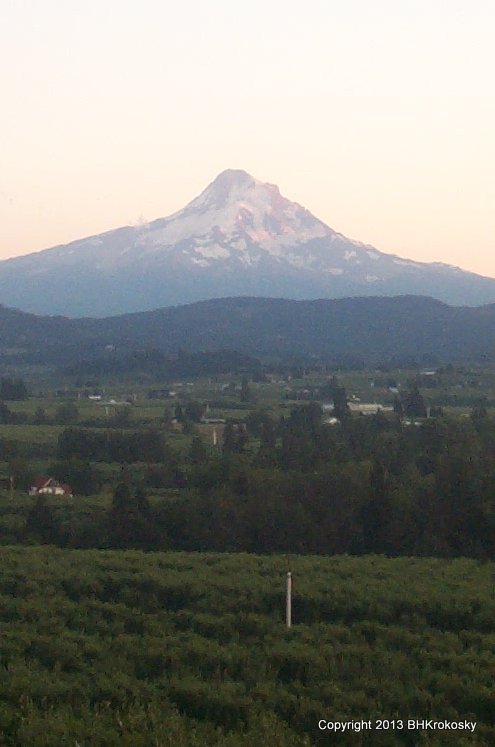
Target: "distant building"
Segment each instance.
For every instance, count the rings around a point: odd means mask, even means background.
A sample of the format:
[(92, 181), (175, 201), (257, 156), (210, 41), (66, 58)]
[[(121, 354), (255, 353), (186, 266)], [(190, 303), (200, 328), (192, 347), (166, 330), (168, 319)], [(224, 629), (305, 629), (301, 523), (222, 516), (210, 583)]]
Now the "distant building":
[(107, 401), (101, 401), (100, 404), (107, 407), (110, 406), (130, 406), (131, 404), (129, 401), (125, 400), (120, 400), (118, 401), (114, 399), (111, 399)]
[(322, 421), (325, 422), (323, 423), (330, 425), (335, 425), (339, 424), (340, 420), (339, 422), (338, 418), (332, 417), (328, 417)]
[(160, 399), (177, 398), (177, 391), (166, 388), (162, 388), (158, 389), (149, 390), (148, 394), (148, 398), (153, 399)]
[(362, 415), (370, 416), (375, 415), (379, 412), (387, 413), (388, 412), (392, 412), (393, 408), (389, 406), (385, 406), (377, 403), (362, 403), (356, 404), (350, 401), (349, 406), (350, 412), (356, 412)]
[(285, 399), (287, 400), (302, 401), (306, 401), (317, 400), (319, 395), (319, 391), (315, 389), (296, 389), (286, 388)]
[(29, 495), (54, 495), (71, 497), (73, 496), (72, 487), (68, 484), (60, 483), (52, 477), (46, 476), (40, 476), (35, 479), (34, 483), (29, 490)]

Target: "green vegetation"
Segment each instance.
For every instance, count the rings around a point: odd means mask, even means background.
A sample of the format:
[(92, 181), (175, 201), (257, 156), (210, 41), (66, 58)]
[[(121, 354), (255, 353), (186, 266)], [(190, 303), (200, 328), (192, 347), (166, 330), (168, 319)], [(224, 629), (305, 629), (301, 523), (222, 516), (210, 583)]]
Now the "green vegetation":
[(28, 395), (26, 384), (20, 379), (14, 379), (6, 377), (2, 377), (0, 380), (0, 400), (26, 400)]
[[(180, 380), (122, 377), (75, 381), (58, 389), (58, 379), (41, 393), (28, 384), (29, 399), (11, 399), (0, 405), (0, 745), (15, 747), (140, 747), (269, 747), (428, 745), (489, 745), (495, 742), (495, 700), (492, 690), (495, 651), (493, 579), (495, 552), (495, 372), (488, 367), (333, 372), (321, 365), (290, 365)], [(333, 734), (318, 730), (318, 720), (365, 720), (379, 718), (477, 721), (474, 735), (408, 731)], [(74, 495), (27, 495), (36, 476), (47, 475), (71, 487)], [(284, 630), (286, 555), (294, 575), (293, 630)], [(358, 412), (374, 403), (385, 409), (365, 417)], [(23, 381), (9, 372), (9, 382), (21, 392)]]
[[(73, 485), (81, 496), (106, 485), (107, 497), (121, 482), (133, 496), (146, 495), (150, 508), (139, 533), (133, 532), (137, 513), (128, 516), (128, 547), (156, 550), (162, 549), (365, 554), (460, 556), (495, 558), (494, 464), (495, 422), (483, 414), (463, 422), (445, 418), (430, 418), (417, 428), (381, 414), (366, 418), (346, 416), (338, 426), (324, 424), (320, 407), (315, 403), (293, 408), (289, 416), (275, 423), (267, 414), (237, 422), (228, 421), (223, 429), (222, 448), (205, 443), (193, 427), (179, 450), (176, 437), (159, 430), (115, 430), (68, 428), (59, 434), (57, 451), (47, 473)], [(53, 534), (44, 535), (44, 540), (69, 547), (123, 547), (111, 533), (122, 529), (108, 519), (111, 508), (108, 498), (80, 524), (81, 498), (69, 505), (65, 499), (54, 497), (49, 504), (53, 515)], [(0, 542), (29, 541), (29, 532), (3, 533), (0, 523)], [(3, 510), (18, 516), (25, 515), (19, 503), (6, 498)]]
[(312, 744), (361, 745), (452, 745), (452, 737), (435, 731), (422, 739), (417, 732), (377, 732), (333, 737), (318, 733), (319, 718), (339, 720), (412, 717), (478, 721), (474, 736), (455, 738), (458, 745), (491, 745), (495, 738), (495, 700), (491, 681), (495, 665), (493, 626), (495, 606), (491, 588), (494, 565), (460, 560), (291, 557), (295, 582), (293, 630), (284, 630), (285, 558), (249, 555), (181, 554), (81, 551), (18, 547), (1, 549), (0, 598), (2, 637), (0, 647), (1, 727), (3, 744), (36, 747), (127, 745), (190, 747), (196, 745), (301, 747)]

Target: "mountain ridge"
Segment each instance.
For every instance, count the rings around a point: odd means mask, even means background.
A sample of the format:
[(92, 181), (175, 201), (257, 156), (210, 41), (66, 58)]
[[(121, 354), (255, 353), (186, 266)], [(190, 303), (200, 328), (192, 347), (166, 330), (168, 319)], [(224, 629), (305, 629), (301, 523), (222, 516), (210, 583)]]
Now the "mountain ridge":
[(495, 304), (478, 307), (453, 307), (434, 299), (414, 296), (374, 297), (306, 301), (266, 298), (224, 298), (100, 319), (90, 318), (42, 317), (0, 306), (0, 351), (5, 359), (51, 362), (55, 365), (133, 351), (160, 350), (166, 353), (231, 350), (268, 359), (315, 359), (337, 364), (362, 364), (368, 367), (391, 361), (415, 360), (436, 363), (471, 361), (488, 362), (495, 360)]

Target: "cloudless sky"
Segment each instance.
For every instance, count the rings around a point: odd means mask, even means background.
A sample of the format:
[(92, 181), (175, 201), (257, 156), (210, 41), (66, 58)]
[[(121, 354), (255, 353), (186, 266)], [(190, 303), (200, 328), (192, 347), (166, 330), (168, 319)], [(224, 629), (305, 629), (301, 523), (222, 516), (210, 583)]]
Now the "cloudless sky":
[(0, 258), (26, 253), (121, 226), (168, 215), (184, 206), (225, 168), (243, 168), (259, 179), (278, 184), (284, 195), (304, 205), (334, 229), (386, 251), (421, 260), (439, 260), (495, 277), (495, 4), (490, 0), (339, 0), (251, 0), (244, 2), (185, 0), (0, 0)]

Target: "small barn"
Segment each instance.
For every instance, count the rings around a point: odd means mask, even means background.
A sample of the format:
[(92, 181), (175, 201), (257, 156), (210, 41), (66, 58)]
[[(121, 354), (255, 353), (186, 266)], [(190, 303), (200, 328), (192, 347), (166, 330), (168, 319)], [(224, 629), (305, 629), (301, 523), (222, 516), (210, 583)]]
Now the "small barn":
[(30, 487), (29, 492), (30, 495), (51, 495), (71, 497), (73, 496), (72, 487), (68, 484), (59, 482), (52, 477), (46, 476), (39, 476), (34, 480), (34, 484)]

